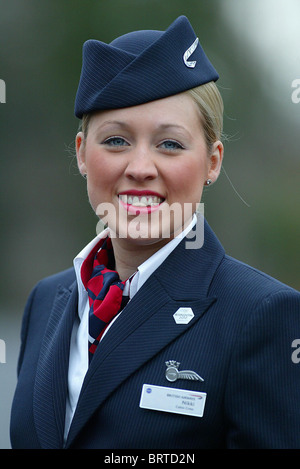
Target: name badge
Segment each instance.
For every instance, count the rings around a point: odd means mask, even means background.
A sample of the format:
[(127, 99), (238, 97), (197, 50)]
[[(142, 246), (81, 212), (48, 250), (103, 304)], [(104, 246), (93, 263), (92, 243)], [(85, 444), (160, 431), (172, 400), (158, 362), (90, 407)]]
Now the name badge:
[(144, 384), (142, 388), (141, 396), (139, 405), (141, 408), (166, 412), (181, 414), (197, 417), (201, 417), (203, 416), (206, 397), (206, 393), (167, 387)]

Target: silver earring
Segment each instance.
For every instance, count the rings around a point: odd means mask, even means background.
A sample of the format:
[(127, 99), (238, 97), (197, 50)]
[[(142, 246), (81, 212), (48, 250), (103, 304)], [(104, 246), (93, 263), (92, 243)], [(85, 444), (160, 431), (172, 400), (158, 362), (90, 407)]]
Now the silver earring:
[(83, 178), (86, 179), (87, 179), (87, 174), (83, 174)]
[(209, 186), (211, 183), (212, 185), (212, 180), (211, 179), (207, 179), (206, 181), (206, 185)]

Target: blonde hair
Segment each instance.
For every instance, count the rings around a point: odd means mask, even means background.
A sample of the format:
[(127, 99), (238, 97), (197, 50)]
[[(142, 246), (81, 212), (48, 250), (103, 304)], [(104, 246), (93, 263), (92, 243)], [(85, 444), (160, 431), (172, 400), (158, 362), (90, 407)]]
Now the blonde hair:
[[(213, 145), (217, 140), (221, 140), (223, 136), (223, 115), (224, 107), (222, 98), (215, 82), (210, 82), (185, 91), (186, 94), (190, 95), (197, 105), (200, 112), (205, 137), (208, 149), (210, 151)], [(84, 134), (85, 140), (88, 132), (89, 123), (93, 113), (83, 115), (81, 124), (81, 129)]]
[(84, 114), (82, 117), (81, 126), (80, 124), (80, 129), (83, 133), (84, 135), (84, 139), (86, 140), (88, 132), (89, 123), (91, 118), (93, 114), (94, 113), (87, 113), (89, 114)]
[(223, 100), (215, 82), (210, 82), (192, 89), (186, 91), (185, 93), (192, 97), (197, 105), (200, 112), (205, 137), (208, 149), (210, 151), (214, 143), (218, 140), (222, 140), (223, 136), (223, 117), (224, 107)]

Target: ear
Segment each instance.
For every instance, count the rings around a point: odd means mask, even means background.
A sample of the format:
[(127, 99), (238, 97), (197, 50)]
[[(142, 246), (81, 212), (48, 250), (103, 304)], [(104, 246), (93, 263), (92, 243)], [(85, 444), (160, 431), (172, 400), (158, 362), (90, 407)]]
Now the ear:
[(76, 136), (76, 142), (75, 140), (76, 150), (77, 162), (80, 173), (84, 176), (85, 176), (87, 171), (86, 172), (85, 153), (85, 145), (84, 136), (83, 132), (79, 132)]
[(219, 176), (221, 169), (223, 158), (224, 153), (224, 149), (223, 145), (221, 141), (216, 141), (213, 145), (213, 147), (209, 157), (210, 162), (209, 163), (208, 174), (207, 178), (212, 180), (212, 182), (216, 182), (216, 181)]

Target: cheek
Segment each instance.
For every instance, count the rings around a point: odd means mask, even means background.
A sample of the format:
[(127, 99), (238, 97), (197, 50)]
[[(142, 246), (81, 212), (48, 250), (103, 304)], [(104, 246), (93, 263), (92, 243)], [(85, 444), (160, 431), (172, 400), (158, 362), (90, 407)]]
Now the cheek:
[(87, 189), (90, 202), (94, 210), (95, 210), (100, 203), (112, 201), (112, 195), (114, 192), (115, 184), (119, 176), (119, 170), (108, 160), (110, 159), (104, 157), (97, 152), (90, 152), (86, 161), (87, 177)]
[(106, 174), (109, 169), (108, 159), (104, 157), (103, 156), (97, 149), (89, 149), (91, 150), (87, 152), (86, 163), (87, 173), (91, 181), (100, 177), (104, 178), (104, 173)]
[(183, 198), (182, 202), (190, 202), (199, 201), (201, 197), (203, 187), (206, 177), (206, 165), (204, 160), (198, 159), (187, 159), (183, 164), (172, 172), (172, 176), (170, 178), (170, 183), (172, 184), (172, 188), (173, 196), (179, 198)]

